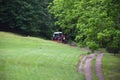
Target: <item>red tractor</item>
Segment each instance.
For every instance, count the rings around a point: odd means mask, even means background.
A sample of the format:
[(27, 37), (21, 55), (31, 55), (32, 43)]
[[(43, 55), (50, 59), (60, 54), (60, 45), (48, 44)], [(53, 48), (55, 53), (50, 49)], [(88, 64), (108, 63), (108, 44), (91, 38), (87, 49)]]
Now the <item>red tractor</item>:
[(66, 36), (62, 34), (64, 33), (60, 32), (54, 32), (52, 39), (53, 41), (65, 43), (68, 42), (66, 40)]

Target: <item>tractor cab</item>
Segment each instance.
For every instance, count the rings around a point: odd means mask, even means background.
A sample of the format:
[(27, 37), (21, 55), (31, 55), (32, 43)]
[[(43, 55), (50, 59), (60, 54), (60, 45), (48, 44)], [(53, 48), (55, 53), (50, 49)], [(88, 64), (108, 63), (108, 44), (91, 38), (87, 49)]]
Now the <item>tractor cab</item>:
[(65, 43), (66, 39), (65, 34), (64, 36), (62, 32), (54, 32), (53, 35), (52, 40), (57, 42), (61, 42)]

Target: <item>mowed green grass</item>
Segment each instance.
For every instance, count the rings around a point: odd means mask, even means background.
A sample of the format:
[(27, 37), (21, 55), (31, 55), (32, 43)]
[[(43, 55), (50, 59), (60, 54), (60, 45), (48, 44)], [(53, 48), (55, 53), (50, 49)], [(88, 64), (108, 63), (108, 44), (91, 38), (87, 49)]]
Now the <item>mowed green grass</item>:
[(77, 64), (79, 60), (79, 58), (81, 54), (85, 54), (86, 53), (79, 50), (81, 49), (77, 48), (71, 47), (70, 46), (59, 43), (58, 43), (51, 41), (41, 39), (32, 37), (24, 37), (10, 33), (2, 32), (0, 32), (0, 80), (85, 80), (83, 75), (79, 74), (77, 71)]
[(105, 53), (102, 61), (103, 65), (102, 63), (103, 68), (103, 72), (104, 78), (106, 80), (120, 80), (120, 54), (119, 54), (115, 56), (112, 54), (110, 54), (106, 53), (106, 55)]

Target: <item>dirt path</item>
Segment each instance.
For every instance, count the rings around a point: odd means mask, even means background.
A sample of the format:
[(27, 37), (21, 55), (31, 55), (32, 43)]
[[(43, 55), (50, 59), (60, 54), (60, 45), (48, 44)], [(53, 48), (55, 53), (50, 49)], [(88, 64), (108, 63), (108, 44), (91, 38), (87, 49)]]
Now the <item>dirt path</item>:
[(102, 62), (101, 62), (103, 55), (103, 53), (99, 54), (98, 55), (96, 58), (96, 65), (95, 63), (96, 74), (99, 80), (104, 80), (102, 72), (102, 65), (101, 67)]
[(78, 70), (80, 73), (84, 73), (85, 75), (86, 80), (93, 80), (92, 72), (91, 63), (92, 59), (95, 58), (96, 58), (95, 68), (96, 72), (96, 74), (99, 80), (104, 80), (102, 73), (102, 65), (101, 67), (102, 62), (101, 62), (103, 55), (103, 53), (99, 54), (98, 53), (97, 58), (95, 55), (97, 54), (91, 54), (87, 56), (85, 54), (82, 58), (82, 59), (79, 64)]
[(95, 56), (95, 54), (91, 54), (89, 55), (88, 55), (87, 59), (86, 59), (84, 67), (84, 71), (86, 79), (87, 80), (92, 80), (93, 79), (92, 76), (91, 63), (92, 60)]
[(84, 63), (87, 57), (85, 54), (79, 64), (78, 69), (78, 70), (80, 73), (84, 73), (84, 68), (83, 70)]

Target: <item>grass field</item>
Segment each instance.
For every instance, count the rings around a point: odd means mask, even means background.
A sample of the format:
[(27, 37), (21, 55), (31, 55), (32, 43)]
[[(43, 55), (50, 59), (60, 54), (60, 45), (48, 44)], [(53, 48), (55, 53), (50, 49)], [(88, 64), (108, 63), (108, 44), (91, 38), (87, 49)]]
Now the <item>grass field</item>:
[(113, 56), (115, 55), (106, 53), (104, 56), (102, 61), (103, 65), (103, 72), (105, 80), (120, 80), (120, 55)]
[(85, 54), (86, 53), (79, 50), (81, 49), (77, 48), (71, 47), (70, 46), (54, 42), (41, 39), (32, 37), (24, 37), (10, 33), (2, 32), (0, 32), (0, 80), (85, 80), (83, 75), (80, 75), (77, 71), (76, 69), (79, 58), (79, 57), (81, 54)]
[[(103, 71), (101, 72), (103, 72), (104, 80), (120, 80), (120, 55), (118, 55), (114, 56), (113, 54), (105, 53), (104, 54), (102, 61), (102, 67)], [(98, 80), (98, 78), (96, 74), (95, 65), (96, 59), (94, 58), (92, 62), (92, 70), (93, 74), (92, 72), (93, 78), (93, 80)]]
[[(39, 38), (29, 37), (25, 37), (18, 35), (12, 33), (0, 32), (0, 80), (85, 80), (85, 79), (84, 75), (78, 73), (77, 70), (77, 65), (81, 54), (86, 54), (86, 52), (82, 52), (79, 48), (70, 47), (70, 46), (64, 44), (58, 43), (52, 41), (44, 40)], [(120, 55), (114, 56), (111, 54), (105, 53), (102, 62), (102, 66), (103, 70), (104, 80), (119, 80), (120, 78)], [(94, 64), (95, 66), (95, 58), (92, 63), (93, 75), (94, 76), (93, 80), (98, 80), (94, 68), (95, 70)]]

